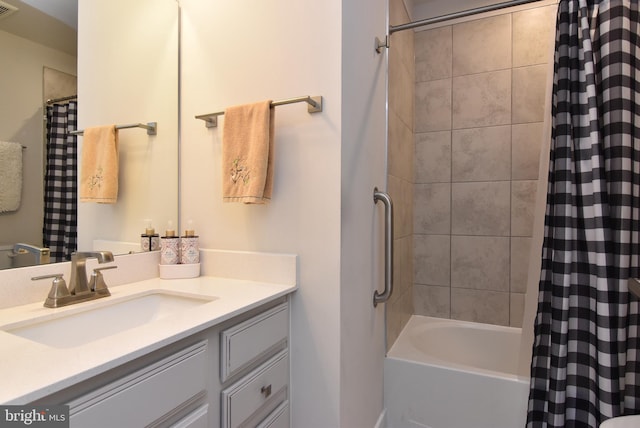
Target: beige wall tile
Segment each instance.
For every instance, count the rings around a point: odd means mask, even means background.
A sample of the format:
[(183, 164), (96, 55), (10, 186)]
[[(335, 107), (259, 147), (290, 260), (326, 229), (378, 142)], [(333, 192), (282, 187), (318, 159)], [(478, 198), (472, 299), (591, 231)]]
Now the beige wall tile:
[[(402, 31), (394, 34), (392, 41), (394, 48), (389, 50), (390, 62), (396, 56), (398, 56), (401, 62), (405, 64), (409, 69), (414, 67), (413, 61), (414, 55), (413, 35), (411, 31)], [(391, 0), (387, 3), (389, 4), (389, 21), (390, 25), (396, 25), (403, 24), (410, 21), (410, 19), (405, 6), (403, 0)]]
[(510, 293), (510, 326), (519, 328), (522, 327), (523, 322), (525, 299), (525, 294), (517, 293)]
[(458, 76), (482, 72), (506, 69), (511, 67), (511, 18), (510, 13), (453, 25), (453, 75)]
[(401, 238), (394, 239), (394, 266), (397, 269), (394, 269), (394, 293), (398, 290), (399, 294), (410, 293), (413, 286), (413, 235), (409, 235)]
[(544, 117), (546, 93), (547, 86), (546, 82), (547, 76), (547, 65), (532, 66), (517, 68), (513, 68), (513, 89), (512, 93), (513, 99), (512, 123), (544, 122)]
[(511, 116), (511, 70), (503, 70), (453, 78), (452, 112), (453, 128), (457, 129), (510, 124)]
[(528, 237), (532, 236), (534, 215), (534, 209), (537, 187), (537, 180), (523, 180), (519, 181), (513, 181), (511, 185), (512, 189), (511, 204), (511, 236), (523, 236)]
[(414, 74), (409, 72), (407, 68), (398, 62), (394, 63), (389, 63), (389, 110), (394, 111), (403, 122), (411, 129), (414, 120), (413, 113), (415, 94), (415, 89)]
[(557, 5), (551, 5), (549, 6), (534, 8), (514, 13), (513, 16), (513, 66), (518, 67), (538, 64), (547, 63), (553, 60), (553, 51), (554, 47), (553, 42), (555, 31), (555, 26)]
[(436, 131), (438, 132), (420, 133), (415, 135), (415, 183), (426, 183), (451, 182), (451, 131)]
[(403, 0), (390, 0), (388, 4), (389, 8), (389, 21), (390, 25), (397, 25), (402, 24), (407, 22), (408, 18), (408, 14)]
[(528, 272), (531, 238), (525, 237), (511, 237), (510, 284), (510, 291), (517, 293), (525, 293), (528, 279)]
[(534, 180), (538, 179), (539, 170), (540, 150), (542, 145), (543, 125), (542, 121), (537, 123), (517, 124), (512, 126), (512, 169), (511, 178), (515, 180)]
[[(415, 33), (415, 80), (414, 165), (413, 269), (414, 275), (413, 296), (416, 313), (498, 324), (520, 326), (528, 271), (528, 259), (539, 164), (549, 52), (552, 48), (543, 33), (553, 30), (556, 6), (552, 5)], [(395, 152), (390, 155), (390, 168), (404, 168), (405, 152)]]
[(414, 309), (416, 315), (430, 316), (442, 318), (450, 318), (450, 288), (448, 287), (422, 285), (417, 283), (414, 287)]
[(432, 285), (449, 286), (450, 282), (450, 236), (446, 235), (414, 235), (414, 283), (426, 285)]
[(415, 132), (420, 133), (425, 132), (445, 130), (451, 129), (451, 79), (444, 79), (427, 82), (416, 83), (415, 92), (415, 115), (416, 119), (415, 126)]
[(502, 325), (509, 325), (509, 305), (510, 293), (493, 291), (451, 288), (451, 318), (461, 320)]
[(427, 234), (450, 234), (451, 218), (451, 183), (435, 183), (433, 184), (416, 184), (414, 187), (415, 194), (414, 199), (414, 233)]
[(414, 40), (415, 46), (416, 81), (420, 82), (448, 78), (452, 76), (452, 33), (451, 26), (448, 26), (440, 28), (416, 32)]
[(388, 173), (404, 180), (409, 181), (413, 181), (414, 171), (414, 163), (413, 159), (414, 153), (414, 139), (412, 130), (397, 116), (394, 111), (389, 111), (389, 118), (388, 161), (388, 165), (387, 169)]
[(511, 173), (511, 126), (475, 128), (452, 131), (452, 181), (476, 181), (509, 180)]
[[(393, 41), (394, 49), (389, 51), (389, 119), (388, 178), (389, 193), (394, 200), (396, 211), (396, 220), (394, 226), (394, 283), (396, 287), (387, 306), (387, 346), (391, 347), (413, 313), (413, 221), (412, 217), (413, 207), (413, 157), (415, 141), (413, 137), (415, 90), (414, 38), (411, 31), (397, 33)], [(410, 21), (403, 0), (389, 0), (390, 23), (394, 25)]]
[(413, 290), (411, 289), (406, 292), (398, 295), (394, 290), (387, 304), (387, 350), (391, 347), (414, 312), (413, 309)]
[(510, 183), (506, 181), (494, 182), (452, 183), (452, 217), (451, 221), (452, 233), (458, 235), (474, 235), (509, 236)]
[(399, 238), (413, 234), (413, 210), (414, 186), (412, 182), (403, 180), (388, 174), (388, 192), (393, 201), (394, 211), (394, 237)]
[(491, 290), (509, 292), (509, 237), (451, 236), (451, 287)]

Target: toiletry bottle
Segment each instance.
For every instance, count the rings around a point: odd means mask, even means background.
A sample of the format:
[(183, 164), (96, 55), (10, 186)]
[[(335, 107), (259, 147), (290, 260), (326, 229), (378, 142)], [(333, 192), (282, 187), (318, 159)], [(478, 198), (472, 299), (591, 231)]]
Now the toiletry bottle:
[(154, 230), (151, 226), (151, 220), (147, 219), (146, 221), (145, 219), (146, 228), (145, 226), (145, 231), (141, 236), (141, 250), (144, 252), (150, 251), (151, 241), (151, 236), (154, 232)]
[(160, 263), (164, 265), (173, 264), (179, 264), (179, 244), (180, 238), (176, 236), (175, 231), (172, 227), (172, 222), (169, 222), (169, 224), (165, 234), (160, 240), (161, 243), (160, 248)]
[(181, 238), (180, 249), (180, 263), (185, 264), (195, 264), (200, 262), (199, 257), (199, 249), (198, 236), (196, 236), (190, 220), (186, 229), (185, 230), (184, 234)]
[(145, 233), (141, 234), (140, 243), (141, 247), (141, 251), (146, 252), (150, 251), (150, 237), (148, 233), (148, 229), (146, 229)]
[(150, 242), (150, 251), (155, 251), (160, 250), (160, 238), (158, 233), (156, 233), (154, 228), (149, 228), (151, 229), (147, 229), (147, 233), (151, 232), (149, 236)]

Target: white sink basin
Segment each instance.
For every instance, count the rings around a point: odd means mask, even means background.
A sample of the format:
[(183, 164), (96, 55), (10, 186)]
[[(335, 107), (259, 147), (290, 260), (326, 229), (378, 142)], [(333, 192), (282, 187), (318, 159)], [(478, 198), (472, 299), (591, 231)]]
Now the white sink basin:
[(640, 415), (632, 415), (628, 416), (622, 416), (610, 419), (600, 424), (600, 428), (636, 428), (640, 426)]
[[(216, 297), (197, 296), (156, 291), (150, 294), (138, 295), (109, 301), (110, 297), (91, 302), (77, 304), (77, 311), (71, 310), (52, 318), (48, 316), (11, 326), (0, 328), (9, 333), (55, 348), (70, 348), (78, 346), (140, 326), (187, 310), (212, 301)], [(95, 304), (87, 306), (82, 305), (95, 302)]]

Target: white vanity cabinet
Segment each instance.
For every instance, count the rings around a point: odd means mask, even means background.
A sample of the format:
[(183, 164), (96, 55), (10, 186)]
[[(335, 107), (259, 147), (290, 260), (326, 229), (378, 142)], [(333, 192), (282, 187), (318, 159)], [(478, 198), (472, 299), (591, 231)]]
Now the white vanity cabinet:
[(289, 367), (288, 335), (289, 327), (289, 316), (288, 305), (286, 302), (221, 332), (221, 361), (220, 376), (224, 388), (221, 393), (221, 428), (254, 427), (273, 419), (272, 414), (278, 410), (281, 415), (279, 425), (268, 424), (262, 426), (277, 426), (288, 427)]
[(207, 341), (201, 341), (170, 355), (157, 362), (141, 368), (128, 375), (110, 382), (104, 386), (84, 394), (68, 403), (70, 411), (70, 425), (76, 427), (142, 427), (151, 425), (161, 417), (171, 414), (179, 415), (188, 411), (189, 403), (206, 394), (206, 383), (203, 374), (207, 368)]
[(41, 405), (68, 404), (70, 409), (70, 428), (155, 427), (195, 428), (216, 427), (289, 427), (289, 300), (285, 297), (251, 310), (73, 386), (34, 402)]

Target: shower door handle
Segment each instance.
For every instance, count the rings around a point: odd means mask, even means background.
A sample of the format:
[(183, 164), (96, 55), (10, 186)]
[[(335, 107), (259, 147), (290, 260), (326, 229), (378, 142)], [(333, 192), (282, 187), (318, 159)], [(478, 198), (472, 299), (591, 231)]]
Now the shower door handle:
[(383, 202), (385, 209), (385, 288), (382, 294), (375, 290), (373, 298), (373, 304), (375, 308), (378, 303), (386, 302), (391, 296), (393, 289), (393, 242), (394, 238), (393, 227), (393, 204), (390, 196), (386, 193), (378, 191), (376, 186), (373, 193), (374, 205), (379, 201)]

